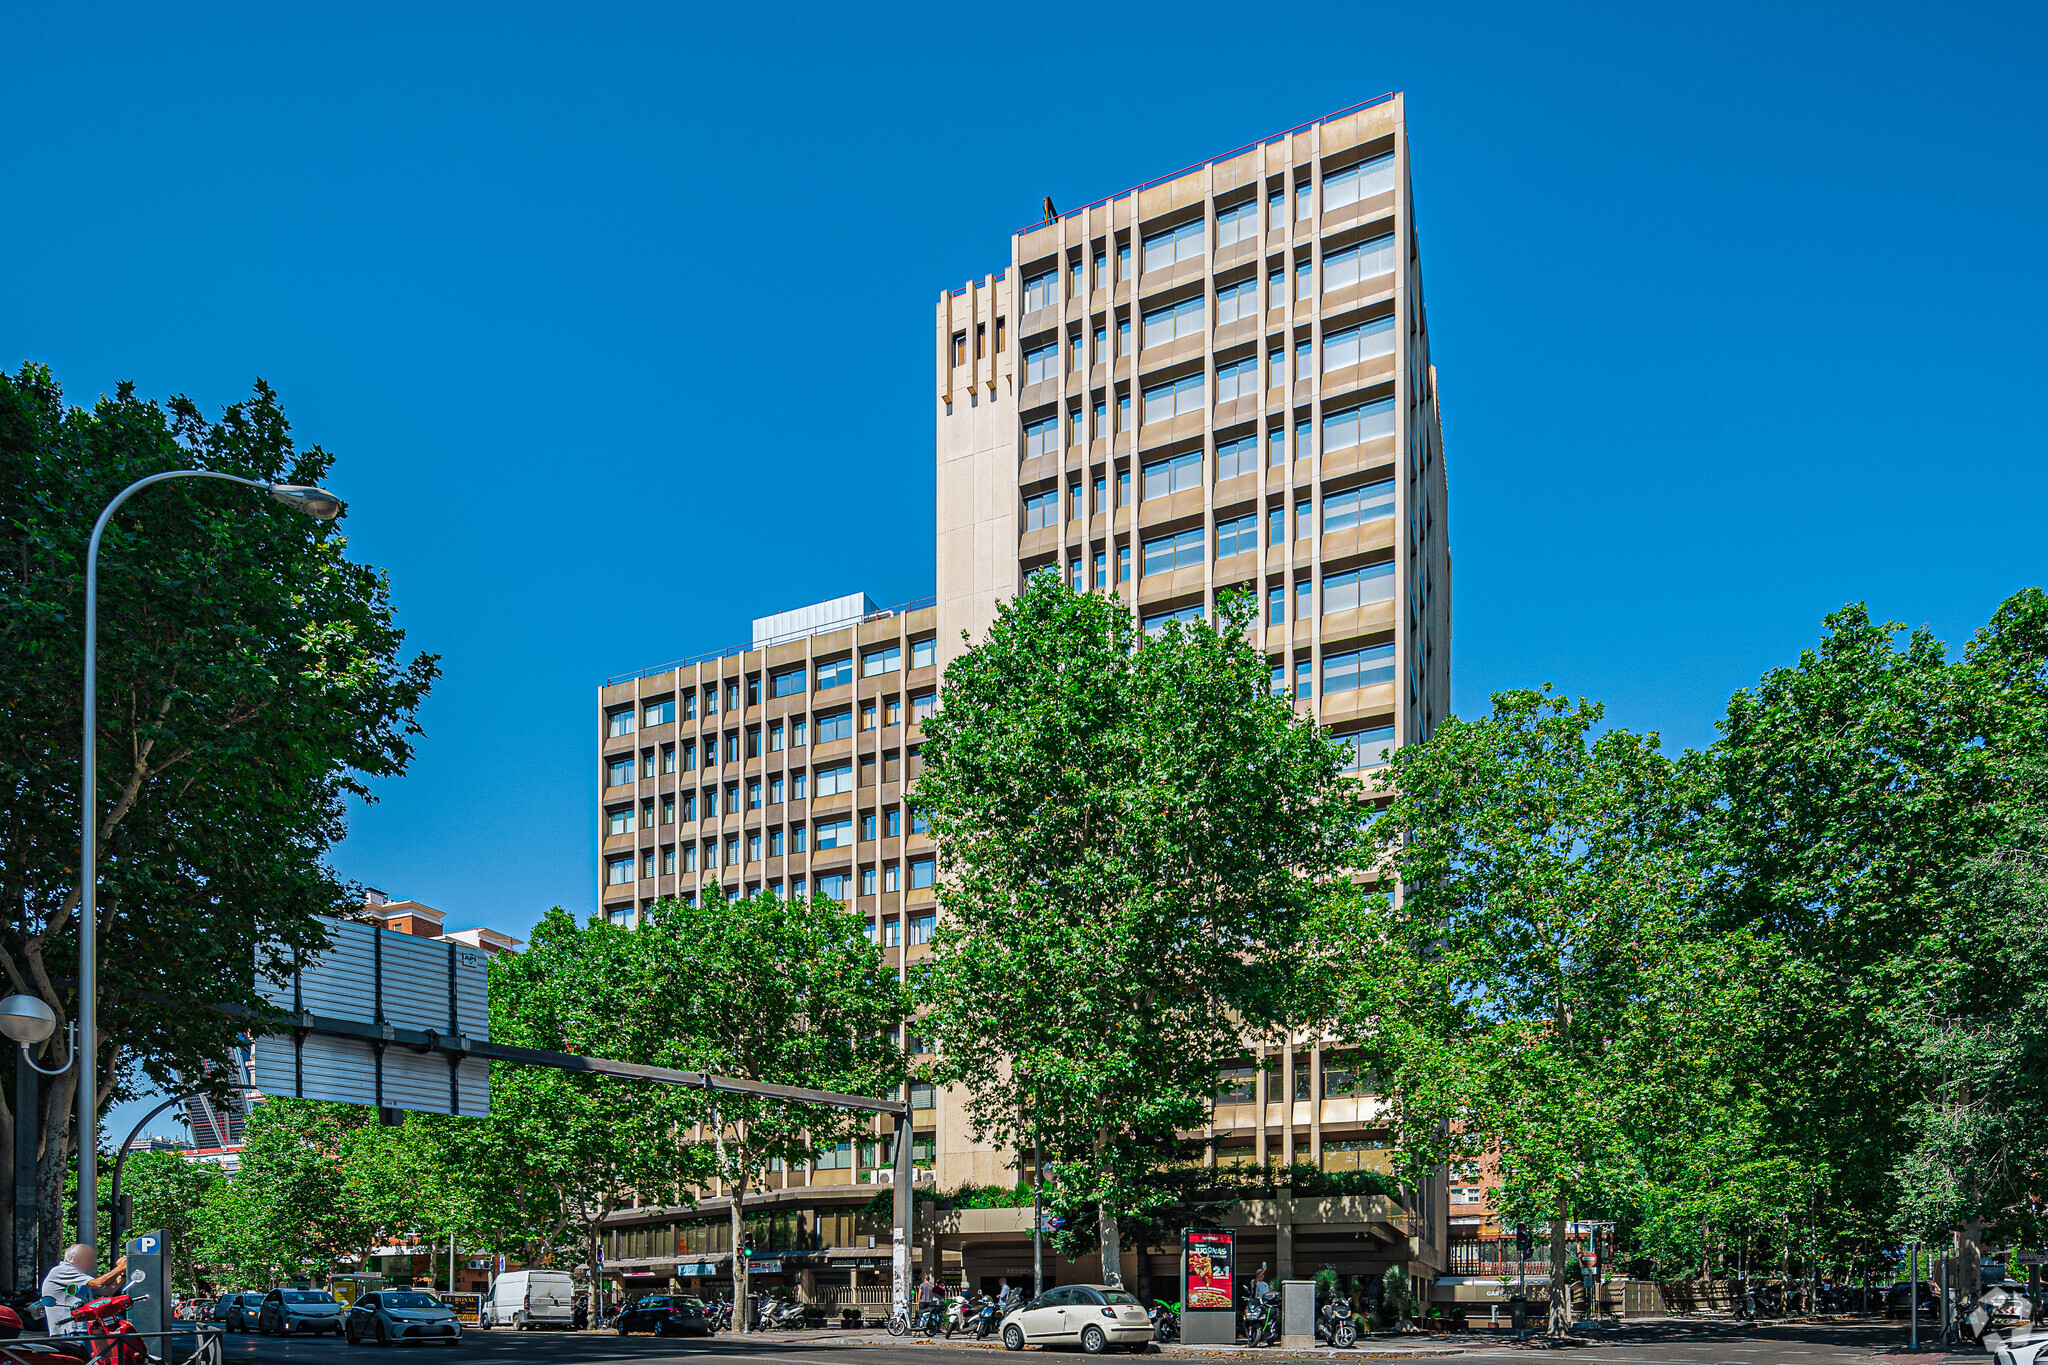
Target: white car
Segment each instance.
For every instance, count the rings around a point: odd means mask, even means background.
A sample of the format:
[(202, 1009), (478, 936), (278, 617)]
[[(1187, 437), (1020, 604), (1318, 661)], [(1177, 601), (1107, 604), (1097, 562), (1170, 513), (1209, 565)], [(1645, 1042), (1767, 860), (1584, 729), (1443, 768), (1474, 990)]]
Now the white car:
[(1148, 1314), (1137, 1298), (1126, 1290), (1100, 1285), (1073, 1285), (1054, 1288), (1005, 1316), (1001, 1331), (1003, 1343), (1012, 1352), (1031, 1346), (1078, 1346), (1084, 1353), (1097, 1354), (1116, 1346), (1138, 1351), (1154, 1339), (1154, 1330)]

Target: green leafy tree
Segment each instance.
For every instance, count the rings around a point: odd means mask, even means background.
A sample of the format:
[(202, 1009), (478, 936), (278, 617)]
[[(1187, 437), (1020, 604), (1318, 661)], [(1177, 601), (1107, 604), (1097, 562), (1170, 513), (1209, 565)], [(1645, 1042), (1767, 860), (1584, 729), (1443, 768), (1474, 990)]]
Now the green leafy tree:
[[(2032, 839), (2028, 776), (2043, 754), (2048, 598), (2032, 588), (2009, 599), (1956, 659), (1929, 632), (1873, 622), (1860, 604), (1830, 615), (1820, 645), (1733, 697), (1711, 754), (1720, 788), (1703, 821), (1718, 866), (1717, 903), (1724, 918), (1774, 946), (1782, 966), (1764, 1003), (1773, 1027), (1762, 1051), (1780, 1095), (1758, 1144), (1810, 1176), (1816, 1222), (1838, 1209), (1883, 1216), (1898, 1231), (1922, 1236), (1957, 1230), (1973, 1259), (1983, 1222), (2035, 1184), (2018, 1151), (2042, 1131), (2037, 1087), (2010, 1083), (2032, 1044), (2022, 1039), (2029, 895), (2013, 875)], [(1988, 861), (2004, 848), (2016, 859), (2002, 871)]]
[(1373, 1060), (1391, 1099), (1400, 1156), (1411, 1181), (1484, 1152), (1498, 1163), (1508, 1216), (1550, 1224), (1549, 1331), (1560, 1336), (1571, 1322), (1565, 1257), (1567, 1220), (1606, 1203), (1634, 1179), (1634, 1149), (1628, 1138), (1634, 1078), (1618, 1069), (1617, 1042), (1642, 1026), (1629, 1013), (1653, 994), (1643, 978), (1667, 945), (1680, 942), (1694, 878), (1678, 832), (1677, 776), (1652, 737), (1595, 729), (1602, 709), (1545, 690), (1495, 694), (1491, 714), (1477, 721), (1449, 718), (1426, 743), (1398, 750), (1383, 782), (1393, 801), (1376, 825), (1400, 888), (1350, 924), (1344, 1024)]
[(1062, 1188), (1060, 1202), (1095, 1205), (1106, 1280), (1121, 1284), (1121, 1220), (1176, 1197), (1155, 1175), (1177, 1156), (1176, 1130), (1198, 1126), (1222, 1066), (1243, 1054), (1249, 1035), (1300, 1018), (1304, 933), (1331, 898), (1352, 896), (1347, 874), (1360, 861), (1363, 796), (1313, 722), (1270, 692), (1266, 659), (1246, 638), (1253, 606), (1243, 597), (1227, 604), (1218, 626), (1173, 624), (1147, 640), (1114, 598), (1079, 594), (1045, 574), (1001, 609), (988, 635), (948, 666), (942, 708), (928, 723), (915, 799), (941, 849), (940, 929), (915, 984), (937, 1057), (933, 1078), (965, 1085), (976, 1133), (1029, 1151), (1037, 1141)]
[[(569, 1251), (589, 1271), (595, 1300), (603, 1230), (609, 1216), (644, 1199), (686, 1205), (710, 1166), (703, 1145), (688, 1139), (698, 1108), (695, 1094), (664, 1085), (538, 1068), (494, 1066), (492, 1112), (486, 1119), (443, 1121), (438, 1127), (458, 1152), (468, 1148), (496, 1163), (472, 1172), (461, 1182), (481, 1221), (495, 1221), (538, 1252)], [(557, 906), (536, 926), (526, 952), (495, 958), (491, 965), (492, 1038), (511, 1044), (640, 1063), (658, 1062), (653, 1041), (663, 1025), (647, 1018), (643, 987), (648, 946), (640, 934), (595, 918), (581, 926)]]
[(187, 1293), (202, 1293), (212, 1288), (212, 1282), (201, 1273), (201, 1233), (206, 1221), (208, 1205), (226, 1180), (216, 1166), (191, 1162), (174, 1151), (144, 1151), (130, 1154), (123, 1170), (123, 1191), (132, 1200), (134, 1230), (161, 1230), (171, 1253), (173, 1285)]
[[(632, 937), (636, 952), (627, 988), (637, 1005), (630, 1017), (634, 1052), (654, 1064), (758, 1082), (871, 1096), (895, 1095), (903, 1080), (905, 1061), (895, 1033), (910, 1013), (910, 997), (867, 934), (867, 920), (826, 899), (783, 900), (765, 892), (734, 900), (707, 893), (695, 905), (673, 900), (658, 902)], [(772, 1161), (795, 1165), (813, 1159), (824, 1145), (857, 1137), (870, 1116), (731, 1091), (697, 1094), (699, 1123), (710, 1135), (710, 1169), (728, 1194), (735, 1303), (744, 1303), (747, 1290), (743, 1221), (743, 1199), (764, 1182)]]
[(244, 1150), (227, 1196), (209, 1210), (208, 1257), (235, 1266), (257, 1282), (302, 1277), (326, 1278), (345, 1258), (361, 1262), (387, 1229), (355, 1199), (350, 1198), (347, 1158), (355, 1138), (376, 1121), (375, 1111), (358, 1106), (274, 1097), (254, 1106), (247, 1121)]
[[(122, 1077), (138, 1073), (168, 1092), (225, 1057), (243, 1023), (211, 1006), (261, 1007), (253, 979), (259, 956), (322, 946), (315, 915), (337, 911), (348, 898), (324, 856), (343, 831), (346, 801), (374, 799), (369, 780), (403, 774), (411, 757), (415, 714), (438, 670), (431, 655), (403, 658), (383, 575), (348, 558), (345, 537), (243, 487), (186, 479), (144, 490), (109, 524), (100, 555), (98, 756), (100, 876), (99, 1102), (115, 1099)], [(0, 703), (9, 720), (0, 741), (0, 968), (9, 989), (41, 997), (64, 1023), (74, 1017), (83, 625), (86, 544), (101, 507), (136, 478), (194, 466), (273, 482), (322, 483), (335, 463), (321, 447), (296, 448), (278, 398), (265, 384), (210, 422), (187, 398), (147, 403), (126, 384), (88, 408), (67, 407), (50, 371), (30, 364), (0, 379)], [(45, 1082), (39, 1185), (45, 1237), (59, 1245), (64, 1172), (74, 1148), (75, 1071)], [(0, 1146), (11, 1144), (15, 1116), (0, 1096)], [(12, 1183), (0, 1189), (0, 1205), (11, 1211)]]

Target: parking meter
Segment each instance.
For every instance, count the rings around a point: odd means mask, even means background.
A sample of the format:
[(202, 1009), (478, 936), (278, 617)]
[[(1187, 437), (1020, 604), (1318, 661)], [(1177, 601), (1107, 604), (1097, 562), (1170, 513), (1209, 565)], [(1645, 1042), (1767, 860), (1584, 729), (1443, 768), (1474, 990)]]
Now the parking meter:
[(171, 1304), (166, 1266), (168, 1258), (164, 1234), (160, 1230), (140, 1234), (127, 1241), (124, 1248), (128, 1267), (121, 1291), (140, 1300), (132, 1304), (126, 1316), (139, 1333), (157, 1333), (168, 1329)]

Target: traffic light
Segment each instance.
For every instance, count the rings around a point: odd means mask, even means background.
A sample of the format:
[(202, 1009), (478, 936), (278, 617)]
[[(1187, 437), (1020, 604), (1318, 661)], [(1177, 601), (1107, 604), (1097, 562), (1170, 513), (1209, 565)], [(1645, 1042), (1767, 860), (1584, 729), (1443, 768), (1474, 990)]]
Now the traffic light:
[(1533, 1252), (1533, 1237), (1529, 1228), (1525, 1225), (1517, 1225), (1516, 1232), (1516, 1244), (1518, 1257), (1523, 1260), (1529, 1259)]
[(754, 1236), (750, 1233), (744, 1235), (742, 1255), (743, 1259), (750, 1262), (755, 1256)]

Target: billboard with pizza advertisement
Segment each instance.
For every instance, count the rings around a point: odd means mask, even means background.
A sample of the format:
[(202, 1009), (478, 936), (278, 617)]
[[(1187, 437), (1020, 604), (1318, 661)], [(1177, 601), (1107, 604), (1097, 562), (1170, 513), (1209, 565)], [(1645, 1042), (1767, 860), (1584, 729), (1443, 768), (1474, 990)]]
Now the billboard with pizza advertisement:
[(1234, 1271), (1234, 1232), (1229, 1230), (1188, 1230), (1184, 1232), (1183, 1255), (1184, 1281), (1183, 1312), (1221, 1311), (1235, 1312)]

